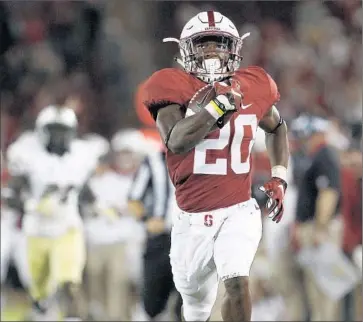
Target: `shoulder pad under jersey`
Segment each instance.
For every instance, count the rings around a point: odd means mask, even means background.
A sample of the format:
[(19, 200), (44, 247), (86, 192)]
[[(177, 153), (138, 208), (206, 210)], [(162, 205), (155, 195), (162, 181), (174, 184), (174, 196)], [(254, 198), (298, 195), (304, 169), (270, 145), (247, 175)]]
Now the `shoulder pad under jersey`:
[(35, 132), (25, 132), (19, 136), (16, 141), (12, 143), (9, 147), (7, 151), (7, 163), (10, 175), (14, 176), (21, 175), (25, 175), (28, 173), (32, 156), (38, 151), (40, 146), (38, 138)]
[[(256, 66), (251, 66), (245, 69), (241, 69), (237, 71), (235, 77), (241, 81), (250, 93), (249, 97), (253, 97), (254, 100), (265, 101), (262, 103), (260, 103), (261, 111), (260, 110), (261, 117), (275, 104), (279, 101), (280, 95), (277, 86), (275, 82), (272, 78), (263, 68)], [(246, 102), (249, 103), (254, 103), (252, 102)]]
[(159, 109), (172, 104), (178, 104), (182, 106), (186, 104), (188, 100), (181, 89), (184, 87), (189, 86), (188, 80), (190, 79), (190, 75), (180, 69), (172, 68), (166, 68), (156, 72), (140, 85), (139, 90), (140, 99), (153, 117), (155, 119)]
[(72, 142), (71, 149), (71, 155), (74, 162), (78, 163), (82, 163), (84, 169), (86, 173), (92, 172), (96, 167), (98, 163), (100, 156), (101, 156), (97, 149), (93, 146), (92, 142), (79, 139), (77, 139)]

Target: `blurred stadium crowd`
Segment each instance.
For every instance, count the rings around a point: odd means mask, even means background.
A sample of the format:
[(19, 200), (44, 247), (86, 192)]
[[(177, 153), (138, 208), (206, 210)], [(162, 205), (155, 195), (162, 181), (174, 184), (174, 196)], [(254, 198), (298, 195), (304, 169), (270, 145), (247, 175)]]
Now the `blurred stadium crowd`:
[[(313, 157), (305, 151), (306, 144), (314, 135), (321, 134), (338, 155), (340, 162), (340, 206), (337, 217), (339, 245), (350, 262), (354, 263), (354, 253), (362, 243), (362, 157), (361, 153), (362, 127), (362, 1), (342, 0), (328, 2), (310, 1), (177, 2), (167, 1), (150, 2), (126, 1), (54, 1), (0, 2), (1, 145), (2, 189), (6, 188), (8, 177), (6, 170), (6, 151), (8, 146), (25, 131), (34, 128), (34, 121), (40, 110), (49, 105), (67, 106), (75, 111), (79, 120), (79, 136), (95, 145), (102, 141), (102, 148), (111, 149), (113, 153), (132, 150), (134, 154), (118, 159), (116, 168), (103, 157), (94, 173), (94, 189), (106, 189), (106, 194), (114, 194), (119, 184), (118, 208), (123, 217), (109, 219), (104, 208), (96, 217), (85, 223), (88, 249), (84, 281), (84, 297), (87, 303), (88, 315), (96, 320), (103, 318), (118, 320), (125, 316), (134, 320), (148, 319), (141, 307), (139, 297), (145, 224), (134, 219), (127, 219), (127, 188), (131, 183), (134, 169), (126, 174), (120, 170), (124, 163), (134, 162), (133, 156), (145, 157), (149, 150), (140, 151), (141, 144), (130, 144), (118, 150), (111, 144), (119, 131), (131, 128), (153, 131), (154, 125), (138, 98), (137, 87), (145, 78), (158, 69), (174, 65), (175, 47), (161, 43), (164, 37), (177, 36), (187, 20), (197, 12), (211, 9), (222, 12), (240, 27), (241, 33), (252, 32), (244, 44), (244, 65), (257, 65), (266, 69), (278, 84), (281, 97), (278, 107), (291, 130), (291, 169), (284, 221), (276, 226), (266, 221), (263, 240), (251, 273), (254, 278), (253, 308), (253, 320), (277, 321), (286, 320), (314, 320), (314, 313), (303, 278), (306, 267), (297, 259), (300, 248), (295, 215), (304, 177)], [(22, 295), (27, 285), (28, 274), (25, 253), (25, 241), (20, 222), (22, 214), (8, 211), (5, 203), (1, 203), (1, 225), (2, 314), (13, 320), (22, 319), (20, 312), (26, 312), (27, 300)], [(331, 320), (362, 320), (362, 281), (333, 300), (336, 311)], [(253, 193), (260, 203), (265, 202), (256, 189), (270, 174), (263, 138), (257, 139), (253, 154), (254, 170)], [(100, 254), (105, 257), (109, 270), (106, 274), (99, 269)], [(114, 283), (127, 283), (132, 285), (125, 294), (118, 291)], [(99, 281), (109, 283), (110, 293), (100, 291)], [(325, 127), (314, 126), (317, 116), (328, 122)], [(103, 181), (98, 179), (110, 171), (113, 175)], [(5, 263), (9, 258), (11, 263), (9, 271)], [(119, 273), (112, 277), (112, 269)], [(324, 305), (316, 298), (316, 305)]]

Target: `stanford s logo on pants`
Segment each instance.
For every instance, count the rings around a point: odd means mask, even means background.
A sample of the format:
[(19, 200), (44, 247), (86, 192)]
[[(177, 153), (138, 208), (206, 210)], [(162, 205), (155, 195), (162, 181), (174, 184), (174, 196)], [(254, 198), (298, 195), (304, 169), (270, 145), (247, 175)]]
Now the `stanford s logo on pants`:
[(206, 214), (204, 217), (204, 225), (208, 227), (211, 227), (213, 224), (213, 216), (210, 214)]

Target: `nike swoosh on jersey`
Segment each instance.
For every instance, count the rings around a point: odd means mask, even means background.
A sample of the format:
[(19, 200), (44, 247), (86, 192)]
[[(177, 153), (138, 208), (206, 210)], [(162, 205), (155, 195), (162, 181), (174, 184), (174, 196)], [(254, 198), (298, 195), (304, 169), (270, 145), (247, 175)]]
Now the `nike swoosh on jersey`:
[(247, 105), (243, 105), (243, 103), (241, 103), (241, 105), (242, 109), (246, 109), (252, 105), (252, 103)]

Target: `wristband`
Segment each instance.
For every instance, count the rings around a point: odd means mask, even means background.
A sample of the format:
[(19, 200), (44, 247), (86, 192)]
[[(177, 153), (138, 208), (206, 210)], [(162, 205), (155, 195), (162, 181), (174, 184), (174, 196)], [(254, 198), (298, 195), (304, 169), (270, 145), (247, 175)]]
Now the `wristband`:
[(224, 112), (218, 105), (214, 100), (211, 100), (205, 107), (205, 108), (216, 120), (220, 118), (220, 117), (224, 115)]
[(271, 175), (272, 177), (276, 177), (281, 179), (287, 182), (287, 168), (283, 166), (279, 165), (272, 167), (271, 171)]

